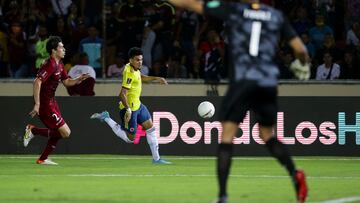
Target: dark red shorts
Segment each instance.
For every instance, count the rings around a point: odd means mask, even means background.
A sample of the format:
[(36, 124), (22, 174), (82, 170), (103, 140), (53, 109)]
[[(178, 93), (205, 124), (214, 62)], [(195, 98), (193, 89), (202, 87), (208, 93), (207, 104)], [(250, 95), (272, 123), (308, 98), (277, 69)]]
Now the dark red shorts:
[(56, 130), (65, 124), (65, 121), (62, 116), (58, 105), (55, 99), (52, 100), (47, 102), (42, 102), (40, 103), (39, 116), (40, 120), (44, 123), (47, 128), (52, 129), (56, 129)]

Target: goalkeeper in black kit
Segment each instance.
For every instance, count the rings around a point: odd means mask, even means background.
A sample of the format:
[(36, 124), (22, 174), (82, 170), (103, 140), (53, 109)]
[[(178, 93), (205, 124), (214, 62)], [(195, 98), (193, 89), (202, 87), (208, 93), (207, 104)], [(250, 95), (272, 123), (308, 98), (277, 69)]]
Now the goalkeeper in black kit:
[(260, 136), (271, 154), (288, 172), (293, 182), (297, 201), (301, 203), (305, 202), (308, 191), (304, 172), (297, 169), (287, 149), (273, 134), (273, 128), (276, 123), (277, 109), (277, 90), (279, 71), (274, 59), (280, 38), (287, 40), (297, 59), (291, 64), (290, 68), (298, 79), (305, 80), (309, 79), (310, 75), (309, 57), (306, 48), (281, 11), (269, 6), (262, 4), (257, 0), (245, 0), (241, 2), (225, 2), (214, 0), (205, 2), (198, 0), (169, 0), (173, 5), (193, 11), (197, 13), (219, 18), (225, 22), (225, 32), (228, 42), (230, 64), (229, 71), (231, 78), (229, 87), (220, 111), (220, 120), (222, 124), (222, 138), (217, 155), (217, 170), (219, 189), (217, 203), (223, 203), (228, 202), (227, 193), (227, 183), (231, 164), (233, 147), (232, 142), (238, 131), (238, 124), (242, 122), (248, 110), (252, 110), (255, 114), (256, 120), (259, 124), (259, 130)]

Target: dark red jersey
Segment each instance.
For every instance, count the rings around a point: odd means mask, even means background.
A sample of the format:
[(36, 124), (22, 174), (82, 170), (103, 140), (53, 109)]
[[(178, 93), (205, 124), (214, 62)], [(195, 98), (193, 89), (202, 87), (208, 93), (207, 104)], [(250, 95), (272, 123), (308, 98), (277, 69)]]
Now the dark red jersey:
[(59, 62), (59, 64), (56, 64), (55, 59), (51, 57), (47, 60), (46, 60), (44, 64), (43, 64), (38, 72), (37, 76), (42, 82), (40, 94), (40, 101), (48, 101), (53, 98), (54, 98), (56, 89), (57, 89), (59, 82), (68, 78), (69, 78), (62, 62)]

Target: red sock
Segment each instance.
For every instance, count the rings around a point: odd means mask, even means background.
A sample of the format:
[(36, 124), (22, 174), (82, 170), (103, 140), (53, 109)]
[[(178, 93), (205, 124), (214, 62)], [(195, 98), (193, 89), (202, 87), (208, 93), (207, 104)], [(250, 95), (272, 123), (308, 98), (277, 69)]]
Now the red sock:
[(62, 137), (60, 133), (56, 130), (51, 130), (47, 128), (41, 128), (36, 127), (32, 128), (31, 132), (35, 135), (37, 135), (45, 137), (49, 137), (60, 138)]
[(54, 137), (50, 137), (46, 146), (44, 150), (39, 159), (39, 160), (43, 160), (47, 159), (49, 154), (56, 148), (57, 143), (60, 138)]

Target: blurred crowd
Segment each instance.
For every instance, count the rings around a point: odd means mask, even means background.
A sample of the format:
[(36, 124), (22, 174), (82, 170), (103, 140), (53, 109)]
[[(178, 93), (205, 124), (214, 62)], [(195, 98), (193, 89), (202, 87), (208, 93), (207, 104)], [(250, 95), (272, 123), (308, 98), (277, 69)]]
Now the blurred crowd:
[[(189, 11), (177, 9), (165, 1), (156, 0), (22, 0), (0, 0), (0, 77), (23, 78), (34, 77), (42, 63), (48, 56), (45, 47), (49, 35), (57, 35), (62, 38), (66, 49), (66, 55), (64, 61), (66, 69), (70, 72), (73, 67), (72, 74), (90, 72), (94, 81), (98, 78), (120, 78), (122, 74), (122, 69), (127, 60), (127, 51), (134, 46), (141, 47), (144, 53), (144, 59), (142, 73), (169, 78), (201, 78), (211, 84), (216, 84), (219, 80), (228, 78), (226, 50), (227, 39), (223, 37), (226, 25), (220, 20), (201, 16)], [(360, 1), (356, 0), (263, 0), (263, 3), (271, 5), (283, 11), (295, 29), (306, 45), (311, 56), (312, 70), (311, 78), (318, 80), (351, 79), (360, 79), (360, 47), (359, 43), (360, 35)], [(280, 43), (276, 60), (280, 68), (280, 79), (292, 79), (293, 75), (288, 69), (295, 56), (285, 43)]]

